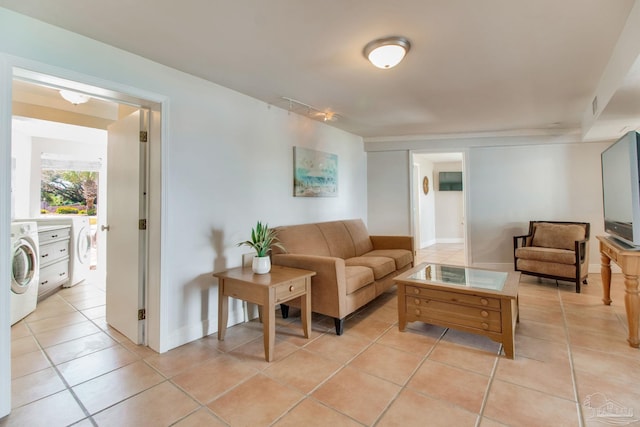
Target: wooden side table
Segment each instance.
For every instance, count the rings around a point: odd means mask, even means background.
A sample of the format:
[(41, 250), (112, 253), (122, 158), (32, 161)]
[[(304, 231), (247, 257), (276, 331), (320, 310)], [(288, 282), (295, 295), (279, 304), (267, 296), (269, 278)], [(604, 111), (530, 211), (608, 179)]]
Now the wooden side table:
[(240, 267), (219, 273), (214, 273), (214, 277), (218, 278), (218, 340), (224, 340), (228, 318), (228, 296), (262, 306), (262, 318), (264, 334), (264, 340), (265, 360), (269, 362), (273, 361), (273, 351), (275, 340), (275, 305), (289, 301), (301, 296), (301, 314), (303, 333), (306, 338), (310, 337), (311, 327), (311, 279), (316, 273), (311, 271), (281, 266), (273, 265), (269, 274), (255, 274), (250, 267)]

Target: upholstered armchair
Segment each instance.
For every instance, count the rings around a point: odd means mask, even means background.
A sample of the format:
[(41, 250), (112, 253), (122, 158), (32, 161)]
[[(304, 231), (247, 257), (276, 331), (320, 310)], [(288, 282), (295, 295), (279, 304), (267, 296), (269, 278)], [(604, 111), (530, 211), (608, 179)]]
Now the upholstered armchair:
[(514, 265), (515, 271), (519, 271), (525, 274), (541, 277), (575, 282), (576, 292), (580, 293), (581, 282), (587, 285), (590, 223), (580, 222), (537, 221), (530, 221), (528, 235), (513, 236), (514, 252)]

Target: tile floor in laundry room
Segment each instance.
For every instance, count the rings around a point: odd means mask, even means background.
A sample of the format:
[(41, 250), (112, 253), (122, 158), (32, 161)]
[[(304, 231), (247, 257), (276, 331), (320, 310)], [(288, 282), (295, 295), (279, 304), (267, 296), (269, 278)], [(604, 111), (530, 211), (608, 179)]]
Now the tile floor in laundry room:
[[(417, 322), (411, 323), (406, 333), (398, 332), (395, 287), (347, 319), (343, 336), (335, 336), (332, 319), (314, 313), (311, 339), (303, 339), (296, 310), (292, 308), (289, 319), (278, 318), (274, 361), (268, 364), (264, 359), (261, 323), (253, 321), (228, 328), (226, 341), (218, 342), (216, 333), (162, 354), (133, 344), (105, 323), (105, 290), (88, 283), (62, 290), (39, 304), (36, 311), (12, 327), (12, 413), (0, 421), (1, 426), (256, 426), (600, 426), (625, 418), (640, 424), (640, 350), (628, 347), (623, 275), (613, 274), (612, 306), (603, 306), (600, 274), (591, 274), (581, 294), (576, 294), (574, 284), (522, 276), (520, 287), (520, 321), (516, 333), (516, 360), (511, 360), (500, 354), (500, 345), (482, 337)], [(420, 251), (416, 260), (463, 265), (462, 245), (440, 244)], [(619, 413), (596, 411), (606, 405)]]

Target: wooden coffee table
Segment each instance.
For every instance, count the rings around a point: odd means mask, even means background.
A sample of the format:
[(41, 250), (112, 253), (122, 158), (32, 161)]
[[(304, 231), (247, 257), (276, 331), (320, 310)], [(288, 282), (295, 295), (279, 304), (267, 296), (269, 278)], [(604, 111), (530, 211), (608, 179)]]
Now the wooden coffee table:
[(515, 326), (518, 319), (518, 299), (517, 290), (520, 278), (520, 272), (503, 272), (456, 266), (423, 263), (395, 278), (398, 291), (399, 330), (404, 332), (407, 322), (420, 321), (486, 336), (495, 341), (502, 343), (506, 356), (513, 359), (515, 350), (514, 345)]
[(275, 305), (289, 301), (295, 298), (301, 297), (301, 316), (303, 333), (306, 338), (310, 337), (311, 325), (311, 279), (316, 273), (312, 271), (273, 265), (270, 272), (266, 274), (255, 274), (250, 267), (241, 267), (214, 274), (219, 280), (218, 293), (218, 340), (224, 340), (228, 317), (228, 297), (239, 299), (259, 305), (262, 309), (261, 318), (263, 323), (265, 360), (269, 362), (273, 361), (273, 350), (275, 342)]

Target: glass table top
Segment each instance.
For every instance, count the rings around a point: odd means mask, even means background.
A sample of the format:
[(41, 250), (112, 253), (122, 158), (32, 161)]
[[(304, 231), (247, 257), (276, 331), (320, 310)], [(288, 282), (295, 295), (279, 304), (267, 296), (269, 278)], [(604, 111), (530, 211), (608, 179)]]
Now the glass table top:
[(436, 283), (499, 291), (503, 290), (504, 285), (508, 275), (506, 272), (483, 270), (466, 267), (435, 264), (426, 264), (425, 266), (407, 277), (407, 279), (428, 281), (432, 283)]

